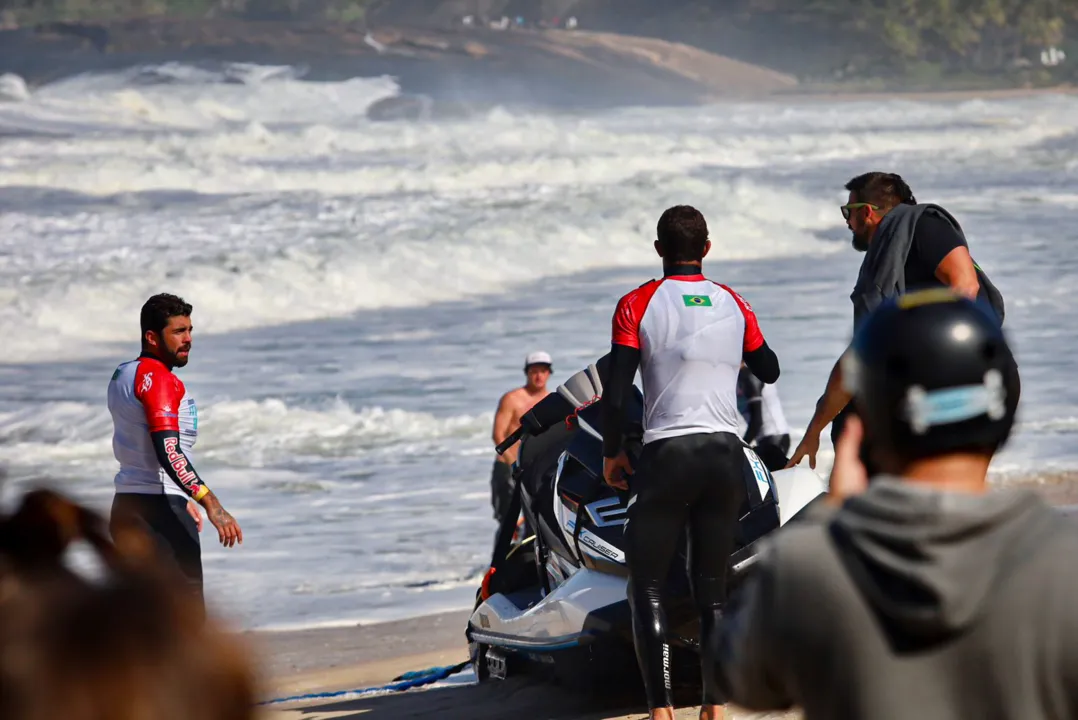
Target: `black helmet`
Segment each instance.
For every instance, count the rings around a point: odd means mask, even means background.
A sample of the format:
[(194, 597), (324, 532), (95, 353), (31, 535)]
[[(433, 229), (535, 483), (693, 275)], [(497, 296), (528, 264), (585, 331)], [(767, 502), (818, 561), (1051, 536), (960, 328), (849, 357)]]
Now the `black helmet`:
[(944, 287), (908, 293), (885, 301), (863, 322), (842, 362), (843, 380), (864, 423), (868, 446), (903, 462), (958, 451), (996, 451), (1010, 436), (1018, 403), (1019, 385), (1017, 366), (998, 321), (969, 300)]

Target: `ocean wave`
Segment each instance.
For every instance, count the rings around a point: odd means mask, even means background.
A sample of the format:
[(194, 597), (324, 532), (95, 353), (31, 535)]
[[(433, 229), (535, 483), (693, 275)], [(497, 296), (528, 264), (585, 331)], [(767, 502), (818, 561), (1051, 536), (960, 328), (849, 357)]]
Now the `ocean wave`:
[[(356, 458), (406, 449), (412, 453), (450, 452), (488, 445), (492, 414), (442, 416), (375, 406), (355, 408), (339, 398), (317, 406), (294, 407), (278, 399), (224, 401), (208, 405), (199, 412), (200, 438), (193, 455), (220, 465), (259, 467), (278, 462), (300, 463), (305, 459)], [(26, 467), (79, 463), (98, 465), (114, 464), (111, 448), (112, 422), (104, 403), (51, 402), (0, 413), (0, 463)]]
[(24, 80), (21, 76), (11, 73), (0, 74), (0, 102), (20, 102), (29, 100), (31, 94)]
[(177, 62), (142, 65), (114, 75), (120, 83), (126, 82), (136, 85), (191, 85), (224, 84), (258, 85), (263, 83), (302, 79), (308, 68), (285, 65), (268, 66), (251, 63), (230, 62), (221, 64), (217, 67), (203, 67)]
[[(243, 466), (256, 466), (279, 459), (356, 457), (375, 452), (392, 453), (404, 444), (410, 447), (429, 445), (443, 448), (446, 440), (452, 440), (458, 448), (488, 443), (493, 414), (440, 417), (429, 413), (411, 412), (393, 408), (367, 407), (356, 410), (340, 399), (319, 408), (292, 408), (279, 399), (219, 403), (208, 408), (201, 419), (205, 441), (199, 443), (198, 449), (201, 456), (229, 464), (233, 458)], [(242, 447), (244, 457), (236, 458), (237, 447)]]
[(364, 310), (421, 306), (507, 291), (520, 284), (601, 268), (649, 265), (656, 218), (669, 205), (689, 202), (702, 210), (712, 226), (712, 259), (820, 258), (841, 248), (828, 238), (847, 234), (835, 207), (843, 192), (784, 180), (802, 167), (922, 154), (941, 164), (1008, 158), (1049, 138), (1073, 137), (1074, 98), (969, 103), (731, 104), (678, 111), (635, 109), (595, 116), (553, 117), (496, 110), (472, 120), (442, 123), (370, 123), (363, 116), (370, 103), (399, 91), (392, 78), (355, 78), (344, 82), (306, 83), (300, 69), (269, 66), (200, 67), (173, 65), (74, 77), (42, 88), (28, 101), (0, 108), (0, 125), (20, 122), (41, 132), (63, 128), (65, 137), (13, 137), (0, 156), (0, 238), (0, 321), (7, 331), (0, 362), (31, 362), (101, 354), (131, 336), (134, 316), (147, 296), (167, 289), (194, 303), (199, 333), (214, 333), (341, 316)]
[[(834, 212), (799, 194), (743, 180), (701, 178), (710, 164), (760, 163), (760, 148), (748, 148), (744, 157), (703, 133), (671, 138), (645, 122), (626, 128), (586, 119), (569, 120), (495, 112), (476, 122), (423, 126), (371, 124), (361, 117), (371, 100), (398, 91), (390, 78), (361, 78), (339, 83), (307, 83), (271, 67), (267, 80), (247, 85), (224, 85), (220, 72), (172, 64), (151, 69), (154, 76), (170, 78), (167, 87), (133, 85), (132, 72), (81, 76), (46, 87), (21, 111), (38, 131), (67, 123), (65, 137), (15, 137), (0, 157), (0, 185), (9, 210), (0, 215), (0, 320), (8, 331), (0, 363), (98, 355), (131, 335), (132, 316), (147, 296), (168, 288), (194, 303), (200, 332), (218, 332), (347, 315), (358, 310), (417, 306), (504, 291), (518, 284), (602, 267), (645, 265), (653, 258), (649, 240), (659, 211), (676, 202), (694, 202), (716, 223), (713, 258), (753, 258), (829, 251), (816, 234), (839, 225)], [(13, 115), (0, 110), (0, 125)]]
[(56, 132), (63, 130), (70, 136), (86, 135), (124, 139), (134, 148), (146, 143), (146, 134), (161, 132), (213, 132), (253, 124), (311, 124), (361, 120), (372, 103), (400, 94), (399, 84), (389, 76), (352, 78), (344, 81), (315, 83), (302, 81), (302, 70), (292, 67), (233, 64), (215, 71), (179, 64), (145, 66), (120, 72), (79, 74), (38, 88), (28, 101), (0, 107), (0, 129), (33, 129)]
[(192, 208), (186, 203), (143, 209), (123, 207), (61, 215), (12, 212), (0, 215), (0, 278), (9, 279), (0, 290), (0, 321), (8, 331), (0, 361), (14, 362), (106, 352), (105, 344), (131, 338), (140, 305), (153, 293), (171, 290), (194, 304), (197, 332), (212, 333), (345, 315), (364, 309), (413, 307), (501, 292), (523, 283), (605, 267), (649, 265), (655, 256), (650, 241), (657, 216), (665, 206), (687, 201), (701, 208), (714, 224), (712, 259), (757, 258), (833, 252), (836, 245), (816, 237), (812, 230), (833, 227), (837, 213), (805, 197), (747, 181), (719, 182), (681, 176), (603, 187), (584, 179), (569, 194), (546, 187), (484, 192), (455, 200), (439, 196), (380, 200), (305, 198), (287, 202), (243, 202)]

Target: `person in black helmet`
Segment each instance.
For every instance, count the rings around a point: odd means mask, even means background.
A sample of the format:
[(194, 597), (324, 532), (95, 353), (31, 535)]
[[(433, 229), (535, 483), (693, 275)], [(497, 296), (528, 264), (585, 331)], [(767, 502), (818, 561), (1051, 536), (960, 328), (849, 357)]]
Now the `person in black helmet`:
[[(843, 376), (857, 408), (838, 443), (830, 487), (837, 504), (819, 523), (787, 527), (768, 541), (753, 575), (731, 600), (720, 634), (719, 679), (731, 702), (758, 712), (800, 707), (806, 719), (991, 718), (1078, 718), (1078, 527), (1028, 489), (987, 490), (986, 475), (991, 459), (1010, 437), (1017, 406), (1017, 368), (999, 323), (949, 288), (914, 292), (885, 302), (864, 321), (844, 361)], [(868, 475), (862, 459), (870, 459), (880, 472)]]

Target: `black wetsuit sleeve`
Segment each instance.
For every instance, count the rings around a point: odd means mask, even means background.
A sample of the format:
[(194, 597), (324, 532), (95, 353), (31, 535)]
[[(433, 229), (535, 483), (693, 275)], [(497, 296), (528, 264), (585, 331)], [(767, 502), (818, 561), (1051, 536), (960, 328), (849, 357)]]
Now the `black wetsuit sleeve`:
[(621, 450), (624, 432), (625, 411), (625, 403), (631, 392), (633, 383), (640, 361), (640, 349), (615, 343), (611, 347), (608, 380), (603, 389), (602, 400), (603, 457), (616, 457)]
[(743, 353), (743, 359), (755, 376), (764, 383), (771, 384), (776, 382), (780, 375), (779, 361), (773, 350), (763, 341), (761, 345), (754, 350)]
[(172, 481), (194, 500), (199, 501), (209, 492), (209, 488), (204, 484), (193, 466), (183, 452), (179, 440), (179, 433), (174, 430), (151, 431), (151, 438), (157, 459)]
[(749, 412), (748, 427), (743, 438), (745, 442), (751, 443), (756, 438), (760, 431), (763, 423), (762, 400), (761, 390), (762, 386), (747, 368), (742, 368), (739, 373), (738, 382), (742, 393), (746, 400)]

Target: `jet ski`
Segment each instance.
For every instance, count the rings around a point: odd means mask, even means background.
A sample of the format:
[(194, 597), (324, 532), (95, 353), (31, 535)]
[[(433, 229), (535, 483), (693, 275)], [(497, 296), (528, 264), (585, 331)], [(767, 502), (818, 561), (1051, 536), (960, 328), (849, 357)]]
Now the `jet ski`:
[[(632, 641), (631, 615), (626, 595), (628, 574), (622, 536), (630, 494), (607, 486), (602, 477), (601, 390), (609, 367), (609, 354), (568, 379), (521, 418), (521, 427), (496, 448), (500, 454), (520, 439), (521, 444), (513, 472), (516, 483), (513, 501), (495, 541), (492, 562), (478, 590), (466, 632), (476, 676), (482, 683), (544, 668), (566, 684), (594, 688), (596, 682), (612, 679), (622, 686), (626, 677), (639, 678)], [(784, 525), (808, 517), (826, 496), (826, 484), (813, 470), (799, 467), (770, 472), (751, 448), (745, 444), (744, 480), (749, 495), (740, 514), (736, 552), (731, 556), (728, 576), (732, 591), (751, 570), (761, 539)], [(673, 670), (685, 670), (683, 682), (698, 686), (698, 621), (687, 570), (687, 537), (683, 536), (667, 582), (667, 613)], [(626, 451), (634, 461), (642, 448), (643, 396), (636, 386), (627, 404), (628, 427)], [(518, 532), (519, 513), (527, 532)]]

